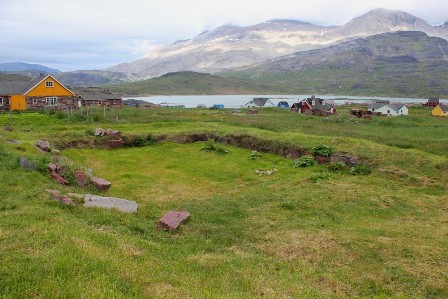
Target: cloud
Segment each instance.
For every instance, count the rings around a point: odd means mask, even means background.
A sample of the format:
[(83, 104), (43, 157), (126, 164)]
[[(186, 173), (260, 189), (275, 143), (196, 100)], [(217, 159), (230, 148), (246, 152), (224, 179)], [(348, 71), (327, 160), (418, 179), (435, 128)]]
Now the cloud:
[(9, 61), (25, 61), (45, 64), (65, 70), (73, 70), (79, 68), (102, 68), (118, 63), (137, 59), (157, 45), (170, 44), (176, 40), (192, 38), (204, 30), (226, 24), (231, 24), (243, 26), (280, 18), (294, 19), (327, 26), (340, 25), (374, 8), (380, 7), (405, 11), (424, 19), (433, 25), (440, 24), (447, 20), (448, 3), (444, 0), (412, 1), (369, 0), (363, 1), (345, 0), (329, 3), (325, 0), (301, 1), (282, 0), (270, 1), (250, 1), (232, 0), (223, 1), (195, 0), (186, 1), (176, 0), (155, 1), (147, 0), (98, 0), (94, 1), (88, 0), (67, 1), (63, 0), (18, 0), (12, 1), (0, 0), (0, 39), (2, 43), (0, 50), (0, 62)]

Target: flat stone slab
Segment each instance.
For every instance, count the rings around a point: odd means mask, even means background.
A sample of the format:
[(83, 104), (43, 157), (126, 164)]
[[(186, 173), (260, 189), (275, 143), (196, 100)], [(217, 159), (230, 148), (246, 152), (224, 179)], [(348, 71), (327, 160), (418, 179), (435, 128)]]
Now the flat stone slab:
[(162, 229), (174, 231), (175, 230), (183, 223), (187, 221), (190, 217), (190, 213), (187, 211), (172, 211), (168, 212), (158, 221), (157, 226)]
[(9, 143), (14, 144), (18, 144), (16, 145), (21, 144), (21, 142), (17, 140), (8, 140)]
[(94, 195), (86, 194), (84, 197), (84, 207), (93, 207), (109, 209), (115, 209), (122, 212), (131, 213), (136, 213), (139, 205), (135, 202), (124, 199), (111, 197), (103, 197)]

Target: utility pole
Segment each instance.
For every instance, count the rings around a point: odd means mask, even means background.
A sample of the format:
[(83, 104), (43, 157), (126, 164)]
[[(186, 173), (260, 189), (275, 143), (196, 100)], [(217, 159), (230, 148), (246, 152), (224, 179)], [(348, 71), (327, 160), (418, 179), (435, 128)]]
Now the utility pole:
[(12, 102), (10, 97), (9, 102), (9, 106), (10, 122), (10, 126), (14, 125), (13, 124), (12, 113)]

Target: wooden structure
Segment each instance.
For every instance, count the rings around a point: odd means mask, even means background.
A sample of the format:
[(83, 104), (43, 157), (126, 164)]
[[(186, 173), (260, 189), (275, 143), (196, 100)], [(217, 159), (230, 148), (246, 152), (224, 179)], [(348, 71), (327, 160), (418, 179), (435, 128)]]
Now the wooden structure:
[(289, 103), (286, 101), (280, 101), (277, 105), (278, 108), (282, 108), (289, 109)]
[(311, 97), (301, 101), (300, 103), (297, 103), (293, 105), (294, 109), (297, 109), (297, 112), (301, 113), (305, 113), (320, 116), (328, 116), (334, 114), (336, 114), (336, 107), (334, 103), (328, 102), (327, 101), (323, 99), (317, 98), (313, 95)]
[(261, 98), (253, 98), (252, 101), (249, 102), (243, 105), (243, 107), (249, 108), (258, 107), (275, 107), (274, 103), (268, 98), (263, 98), (259, 97)]
[(82, 95), (78, 96), (78, 107), (88, 107), (99, 106), (103, 107), (104, 106), (112, 108), (120, 108), (123, 106), (123, 102), (121, 96), (114, 95), (110, 94), (84, 94), (86, 95)]
[(437, 116), (448, 117), (448, 104), (439, 104), (432, 110), (432, 114), (433, 116)]
[(429, 97), (428, 102), (422, 105), (424, 106), (431, 107), (435, 107), (439, 105), (440, 101), (439, 97)]
[(383, 114), (381, 115), (395, 116), (404, 115), (408, 115), (408, 109), (404, 104), (400, 103), (390, 104), (377, 103), (373, 103), (369, 105), (368, 110), (372, 112), (375, 112)]
[(38, 76), (30, 81), (4, 81), (0, 82), (0, 110), (28, 110), (38, 110), (47, 108), (52, 109), (77, 108), (77, 98), (75, 94), (62, 84), (50, 75), (46, 75), (42, 73)]

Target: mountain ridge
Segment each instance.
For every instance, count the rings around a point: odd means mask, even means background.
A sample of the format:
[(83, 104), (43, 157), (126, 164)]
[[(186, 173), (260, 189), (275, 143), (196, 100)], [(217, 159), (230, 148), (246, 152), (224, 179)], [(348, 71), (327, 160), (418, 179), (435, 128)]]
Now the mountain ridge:
[(0, 72), (24, 72), (28, 71), (33, 72), (44, 72), (50, 74), (58, 73), (61, 71), (59, 70), (47, 67), (43, 65), (37, 64), (33, 64), (21, 62), (13, 62), (11, 63), (0, 63)]
[(143, 78), (149, 78), (159, 76), (169, 72), (190, 71), (215, 73), (249, 65), (300, 51), (322, 48), (358, 38), (389, 32), (402, 31), (420, 31), (432, 36), (448, 39), (448, 31), (443, 27), (431, 26), (426, 21), (405, 12), (382, 9), (375, 9), (353, 19), (344, 25), (324, 27), (296, 20), (280, 20), (276, 19), (257, 24), (244, 27), (225, 25), (202, 33), (190, 39), (178, 42), (152, 50), (144, 57), (135, 61), (117, 65), (105, 70), (115, 72), (133, 73)]

